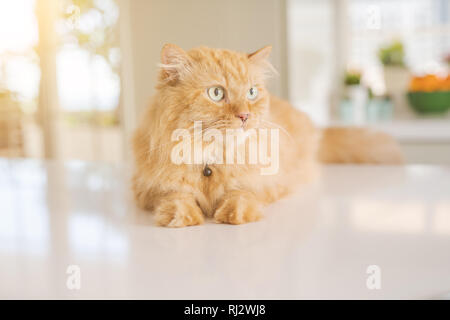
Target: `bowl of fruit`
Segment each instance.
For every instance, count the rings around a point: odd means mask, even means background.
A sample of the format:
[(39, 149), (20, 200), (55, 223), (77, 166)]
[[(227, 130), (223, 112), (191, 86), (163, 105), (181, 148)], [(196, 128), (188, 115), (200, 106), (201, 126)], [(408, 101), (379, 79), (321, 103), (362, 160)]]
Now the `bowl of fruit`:
[(410, 82), (409, 89), (407, 94), (410, 105), (417, 112), (423, 114), (439, 114), (447, 112), (450, 108), (450, 74), (446, 77), (441, 77), (434, 75), (426, 75), (424, 76), (413, 76)]

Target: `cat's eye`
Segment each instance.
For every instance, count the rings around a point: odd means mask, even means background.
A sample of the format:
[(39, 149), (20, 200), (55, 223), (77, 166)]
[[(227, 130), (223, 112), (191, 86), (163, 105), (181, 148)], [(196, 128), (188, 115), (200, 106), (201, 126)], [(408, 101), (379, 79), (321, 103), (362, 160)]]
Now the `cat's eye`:
[(214, 101), (217, 102), (221, 101), (224, 97), (224, 90), (223, 88), (218, 86), (213, 86), (215, 87), (210, 87), (207, 91), (209, 98)]
[(252, 87), (248, 90), (247, 94), (247, 98), (250, 100), (255, 100), (257, 98), (258, 94), (258, 89), (256, 87)]

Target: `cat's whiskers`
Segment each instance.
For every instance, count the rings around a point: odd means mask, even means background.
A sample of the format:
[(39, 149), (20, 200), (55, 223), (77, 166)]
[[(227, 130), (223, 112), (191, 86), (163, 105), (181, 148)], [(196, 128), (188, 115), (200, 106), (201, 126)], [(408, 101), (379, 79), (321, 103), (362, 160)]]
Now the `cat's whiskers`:
[[(195, 127), (193, 126), (187, 129), (191, 135), (193, 130), (194, 131), (193, 138), (194, 136), (194, 141), (198, 141), (197, 138), (202, 137), (205, 132), (210, 129), (219, 129), (219, 130), (227, 126), (224, 124), (217, 123), (204, 128), (199, 132), (195, 133)], [(155, 150), (160, 150), (164, 147), (170, 144), (176, 142), (174, 141), (169, 141), (169, 142), (161, 144), (153, 148), (149, 148), (147, 152), (149, 153)], [(219, 121), (214, 121), (217, 122), (223, 121), (221, 120)]]
[[(221, 119), (212, 121), (204, 120), (194, 120), (202, 122), (202, 126), (200, 131), (194, 131), (200, 129), (194, 125), (186, 129), (191, 134), (193, 138), (192, 142), (196, 141), (197, 142), (202, 141), (204, 135), (208, 130), (212, 130), (214, 129), (218, 130), (227, 129), (233, 122), (232, 120)], [(294, 139), (292, 137), (285, 128), (275, 123), (262, 119), (258, 119), (258, 125), (255, 129), (279, 129), (285, 134), (292, 140)], [(160, 150), (164, 147), (176, 141), (169, 141), (169, 142), (161, 144), (153, 148), (149, 148), (147, 152), (151, 152), (155, 150)]]
[(267, 128), (270, 129), (275, 128), (279, 129), (284, 133), (292, 140), (293, 140), (292, 136), (289, 133), (285, 128), (280, 125), (277, 124), (270, 121), (265, 120), (263, 119), (258, 120), (262, 122), (263, 122), (263, 128)]
[[(218, 130), (220, 131), (221, 129), (228, 128), (227, 124), (218, 124), (214, 125), (210, 125), (209, 127), (203, 128), (202, 129), (200, 132), (196, 132), (194, 131), (194, 136), (193, 134), (194, 140), (195, 141), (202, 140), (203, 138), (204, 133), (208, 132), (208, 130)], [(190, 129), (192, 130), (195, 130), (195, 128)]]

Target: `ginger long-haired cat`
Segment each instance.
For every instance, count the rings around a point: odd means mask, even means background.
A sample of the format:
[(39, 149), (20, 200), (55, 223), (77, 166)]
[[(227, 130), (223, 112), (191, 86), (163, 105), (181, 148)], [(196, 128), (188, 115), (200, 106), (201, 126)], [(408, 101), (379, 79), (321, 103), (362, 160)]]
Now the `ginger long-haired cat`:
[[(274, 69), (268, 61), (271, 47), (267, 46), (251, 54), (203, 47), (186, 52), (171, 43), (162, 48), (160, 71), (157, 92), (143, 117), (134, 137), (134, 148), (136, 167), (133, 179), (133, 188), (138, 205), (155, 213), (157, 222), (162, 226), (179, 227), (202, 224), (205, 217), (211, 217), (218, 223), (240, 224), (255, 221), (261, 218), (261, 206), (274, 201), (287, 194), (296, 186), (315, 178), (319, 163), (402, 163), (402, 156), (396, 143), (387, 135), (360, 129), (331, 128), (323, 131), (316, 128), (305, 113), (295, 109), (287, 102), (270, 95), (265, 86), (265, 79)], [(200, 139), (198, 133), (202, 134), (214, 129), (216, 133), (226, 133), (231, 129), (239, 130), (244, 136), (245, 151), (249, 151), (249, 140), (255, 142), (262, 149), (262, 140), (252, 139), (245, 132), (257, 132), (257, 136), (274, 137), (268, 159), (277, 160), (276, 169), (272, 174), (264, 174), (262, 170), (269, 163), (249, 163), (247, 155), (244, 162), (214, 161), (200, 155), (200, 161), (173, 161), (174, 149), (181, 139), (174, 139), (174, 133), (183, 128), (185, 133), (194, 133), (190, 140), (193, 144)], [(202, 125), (200, 132), (195, 129), (195, 120)], [(190, 145), (179, 154), (189, 153), (192, 149)], [(207, 141), (201, 139), (200, 146), (207, 146)], [(215, 149), (215, 155), (222, 153), (220, 147)], [(231, 154), (229, 160), (236, 160), (236, 155)], [(225, 143), (223, 153), (227, 152)]]

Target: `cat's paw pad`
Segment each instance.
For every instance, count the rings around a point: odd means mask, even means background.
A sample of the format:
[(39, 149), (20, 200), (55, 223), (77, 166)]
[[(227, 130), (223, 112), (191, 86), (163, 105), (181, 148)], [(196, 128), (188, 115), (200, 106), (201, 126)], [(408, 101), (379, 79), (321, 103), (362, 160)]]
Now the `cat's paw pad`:
[(203, 224), (204, 218), (201, 209), (194, 203), (184, 201), (180, 200), (163, 200), (155, 209), (155, 213), (156, 221), (159, 225), (163, 226), (172, 227), (182, 227)]
[(258, 221), (262, 216), (259, 206), (256, 200), (252, 199), (247, 199), (244, 197), (237, 196), (226, 199), (220, 204), (215, 213), (214, 216), (215, 221), (219, 223), (237, 224), (241, 224), (251, 222)]

